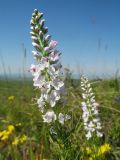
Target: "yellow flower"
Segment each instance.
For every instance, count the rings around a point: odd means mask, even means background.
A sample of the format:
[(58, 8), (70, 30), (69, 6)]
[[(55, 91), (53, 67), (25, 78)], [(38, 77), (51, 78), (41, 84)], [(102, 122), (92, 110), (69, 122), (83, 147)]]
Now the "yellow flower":
[(110, 145), (106, 143), (104, 145), (100, 146), (100, 148), (98, 150), (98, 156), (103, 155), (111, 149)]
[(1, 141), (4, 141), (8, 139), (8, 137), (9, 136), (5, 135), (1, 138)]
[(8, 130), (10, 133), (15, 130), (15, 127), (12, 125), (10, 125), (6, 128), (8, 128)]
[(86, 147), (86, 150), (87, 154), (91, 154), (92, 152), (92, 150), (88, 147)]
[(7, 140), (10, 134), (10, 132), (6, 130), (2, 131), (0, 135), (1, 139), (1, 141), (3, 141)]
[(93, 160), (92, 156), (91, 158), (90, 156), (89, 160)]
[(4, 136), (3, 135), (3, 131), (0, 131), (0, 137)]
[(12, 143), (12, 145), (17, 145), (19, 142), (19, 140), (17, 136)]
[(21, 144), (22, 143), (26, 141), (28, 137), (24, 134), (23, 134), (20, 139)]
[(15, 129), (13, 125), (9, 125), (7, 128), (7, 130), (0, 131), (0, 137), (1, 141), (4, 141), (8, 139), (10, 134), (11, 134), (14, 129)]
[(15, 98), (15, 96), (9, 96), (8, 99), (9, 101), (13, 101)]

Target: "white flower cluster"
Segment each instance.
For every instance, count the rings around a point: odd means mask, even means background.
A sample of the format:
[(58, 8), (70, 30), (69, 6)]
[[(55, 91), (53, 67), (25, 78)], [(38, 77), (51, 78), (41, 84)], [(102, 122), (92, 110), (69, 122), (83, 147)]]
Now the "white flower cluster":
[(103, 133), (102, 135), (101, 129), (102, 129), (100, 121), (98, 114), (98, 110), (97, 108), (98, 104), (95, 101), (95, 97), (92, 91), (92, 89), (90, 83), (89, 83), (87, 78), (83, 76), (81, 78), (81, 88), (83, 92), (82, 94), (82, 98), (85, 100), (82, 102), (82, 107), (83, 113), (82, 117), (84, 122), (84, 126), (86, 133), (86, 138), (89, 139), (92, 137), (93, 133), (93, 132), (97, 132), (96, 133), (98, 137), (102, 137)]
[[(35, 49), (33, 52), (33, 55), (36, 60), (37, 64), (32, 64), (30, 70), (33, 76), (33, 85), (41, 91), (41, 95), (37, 102), (39, 108), (42, 113), (43, 121), (49, 123), (56, 120), (57, 116), (53, 110), (53, 108), (60, 99), (61, 94), (64, 90), (64, 84), (60, 77), (61, 69), (61, 64), (59, 63), (60, 53), (59, 51), (54, 48), (57, 46), (57, 42), (52, 40), (51, 41), (51, 36), (45, 34), (48, 32), (48, 28), (43, 26), (45, 21), (46, 20), (42, 19), (44, 13), (40, 13), (36, 8), (32, 14), (32, 18), (30, 22), (31, 26), (31, 30), (30, 35), (31, 33), (32, 44)], [(59, 122), (63, 124), (65, 120), (66, 119), (62, 113), (59, 113), (58, 118)]]

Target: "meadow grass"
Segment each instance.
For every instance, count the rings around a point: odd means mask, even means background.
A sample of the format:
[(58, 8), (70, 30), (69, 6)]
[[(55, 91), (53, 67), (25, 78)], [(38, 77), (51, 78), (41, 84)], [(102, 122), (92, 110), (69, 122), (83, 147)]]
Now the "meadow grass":
[[(12, 125), (14, 128), (7, 136), (5, 140), (0, 139), (0, 160), (41, 160), (45, 159), (52, 160), (91, 160), (89, 159), (119, 160), (120, 158), (120, 96), (119, 87), (120, 83), (119, 79), (113, 79), (97, 81), (91, 81), (91, 84), (96, 97), (96, 101), (100, 104), (98, 107), (104, 135), (101, 139), (95, 138), (89, 141), (86, 140), (85, 133), (82, 120), (82, 113), (81, 106), (82, 98), (81, 93), (80, 80), (75, 80), (68, 78), (65, 82), (67, 93), (65, 97), (65, 101), (66, 105), (65, 110), (71, 115), (71, 119), (62, 126), (56, 122), (55, 122), (53, 126), (43, 123), (42, 117), (35, 102), (34, 98), (40, 94), (34, 89), (32, 85), (32, 81), (21, 81), (13, 80), (9, 81), (1, 80), (0, 83), (0, 133), (4, 131), (8, 132), (8, 126)], [(109, 144), (110, 150), (103, 155), (98, 156), (98, 151), (100, 147), (105, 144)], [(52, 127), (53, 130), (51, 135), (49, 129)], [(61, 108), (61, 104), (58, 104), (57, 109), (58, 111), (60, 106)], [(24, 134), (27, 138), (22, 138)]]

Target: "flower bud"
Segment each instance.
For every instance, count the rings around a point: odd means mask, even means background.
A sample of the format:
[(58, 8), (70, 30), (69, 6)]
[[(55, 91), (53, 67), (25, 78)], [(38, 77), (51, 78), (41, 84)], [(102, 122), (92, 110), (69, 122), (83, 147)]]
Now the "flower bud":
[(43, 28), (45, 21), (43, 18), (40, 22), (40, 26)]
[(45, 47), (44, 50), (46, 52), (47, 52), (51, 49), (49, 47)]
[(45, 38), (46, 41), (49, 41), (51, 37), (50, 35), (47, 35)]
[(37, 14), (38, 12), (38, 10), (36, 9), (34, 9), (34, 13)]
[(46, 28), (43, 28), (43, 32), (45, 35), (48, 31), (48, 27), (44, 27)]
[(32, 17), (34, 17), (35, 19), (36, 14), (34, 13), (32, 13)]
[(37, 26), (35, 26), (35, 32), (38, 33), (39, 33), (39, 27)]
[(39, 22), (43, 15), (44, 14), (39, 12), (35, 18), (38, 23), (39, 23)]
[(43, 39), (43, 35), (42, 31), (39, 31), (39, 35), (41, 39)]
[(39, 56), (38, 52), (36, 51), (32, 51), (34, 57), (36, 60)]
[(33, 30), (35, 29), (34, 26), (31, 26), (30, 29)]
[(56, 47), (58, 43), (57, 41), (54, 41), (52, 39), (49, 45), (50, 49), (52, 49)]
[(32, 42), (33, 47), (35, 47), (35, 49), (39, 51), (40, 47), (40, 45), (34, 42)]
[(32, 18), (30, 21), (30, 25), (34, 26), (32, 25), (34, 25), (34, 22)]
[(31, 36), (31, 39), (36, 42), (38, 40), (36, 36)]
[(34, 32), (30, 32), (31, 36), (35, 36), (36, 34)]

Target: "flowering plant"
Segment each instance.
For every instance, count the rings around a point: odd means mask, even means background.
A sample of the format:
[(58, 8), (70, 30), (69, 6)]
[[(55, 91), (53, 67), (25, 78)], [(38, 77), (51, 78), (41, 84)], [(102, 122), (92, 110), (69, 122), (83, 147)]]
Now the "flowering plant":
[(53, 122), (57, 120), (62, 124), (64, 124), (64, 120), (65, 121), (70, 118), (68, 115), (63, 115), (65, 114), (59, 113), (57, 116), (53, 108), (54, 108), (61, 97), (61, 95), (64, 91), (64, 83), (61, 78), (60, 76), (61, 72), (61, 68), (62, 66), (59, 61), (60, 55), (61, 53), (57, 50), (55, 49), (58, 43), (57, 41), (51, 40), (51, 36), (47, 34), (48, 30), (48, 28), (44, 26), (45, 20), (41, 18), (43, 17), (43, 13), (40, 13), (36, 8), (32, 14), (32, 18), (30, 22), (31, 26), (31, 30), (30, 35), (31, 33), (32, 44), (35, 49), (33, 52), (33, 55), (36, 60), (37, 64), (32, 64), (30, 70), (33, 76), (33, 85), (40, 90), (41, 94), (40, 98), (38, 100), (37, 98), (37, 103), (40, 110), (42, 112), (43, 122), (49, 123)]
[(95, 101), (95, 96), (93, 92), (92, 93), (92, 89), (90, 83), (89, 83), (87, 78), (83, 76), (82, 78), (81, 76), (81, 88), (83, 92), (82, 95), (82, 97), (84, 101), (82, 103), (82, 108), (83, 112), (82, 119), (83, 117), (84, 126), (86, 133), (86, 138), (89, 139), (92, 137), (92, 133), (95, 132), (96, 132), (98, 137), (102, 137), (103, 133), (102, 135), (101, 129), (102, 129), (100, 121), (98, 114), (98, 110), (97, 108), (98, 104)]

